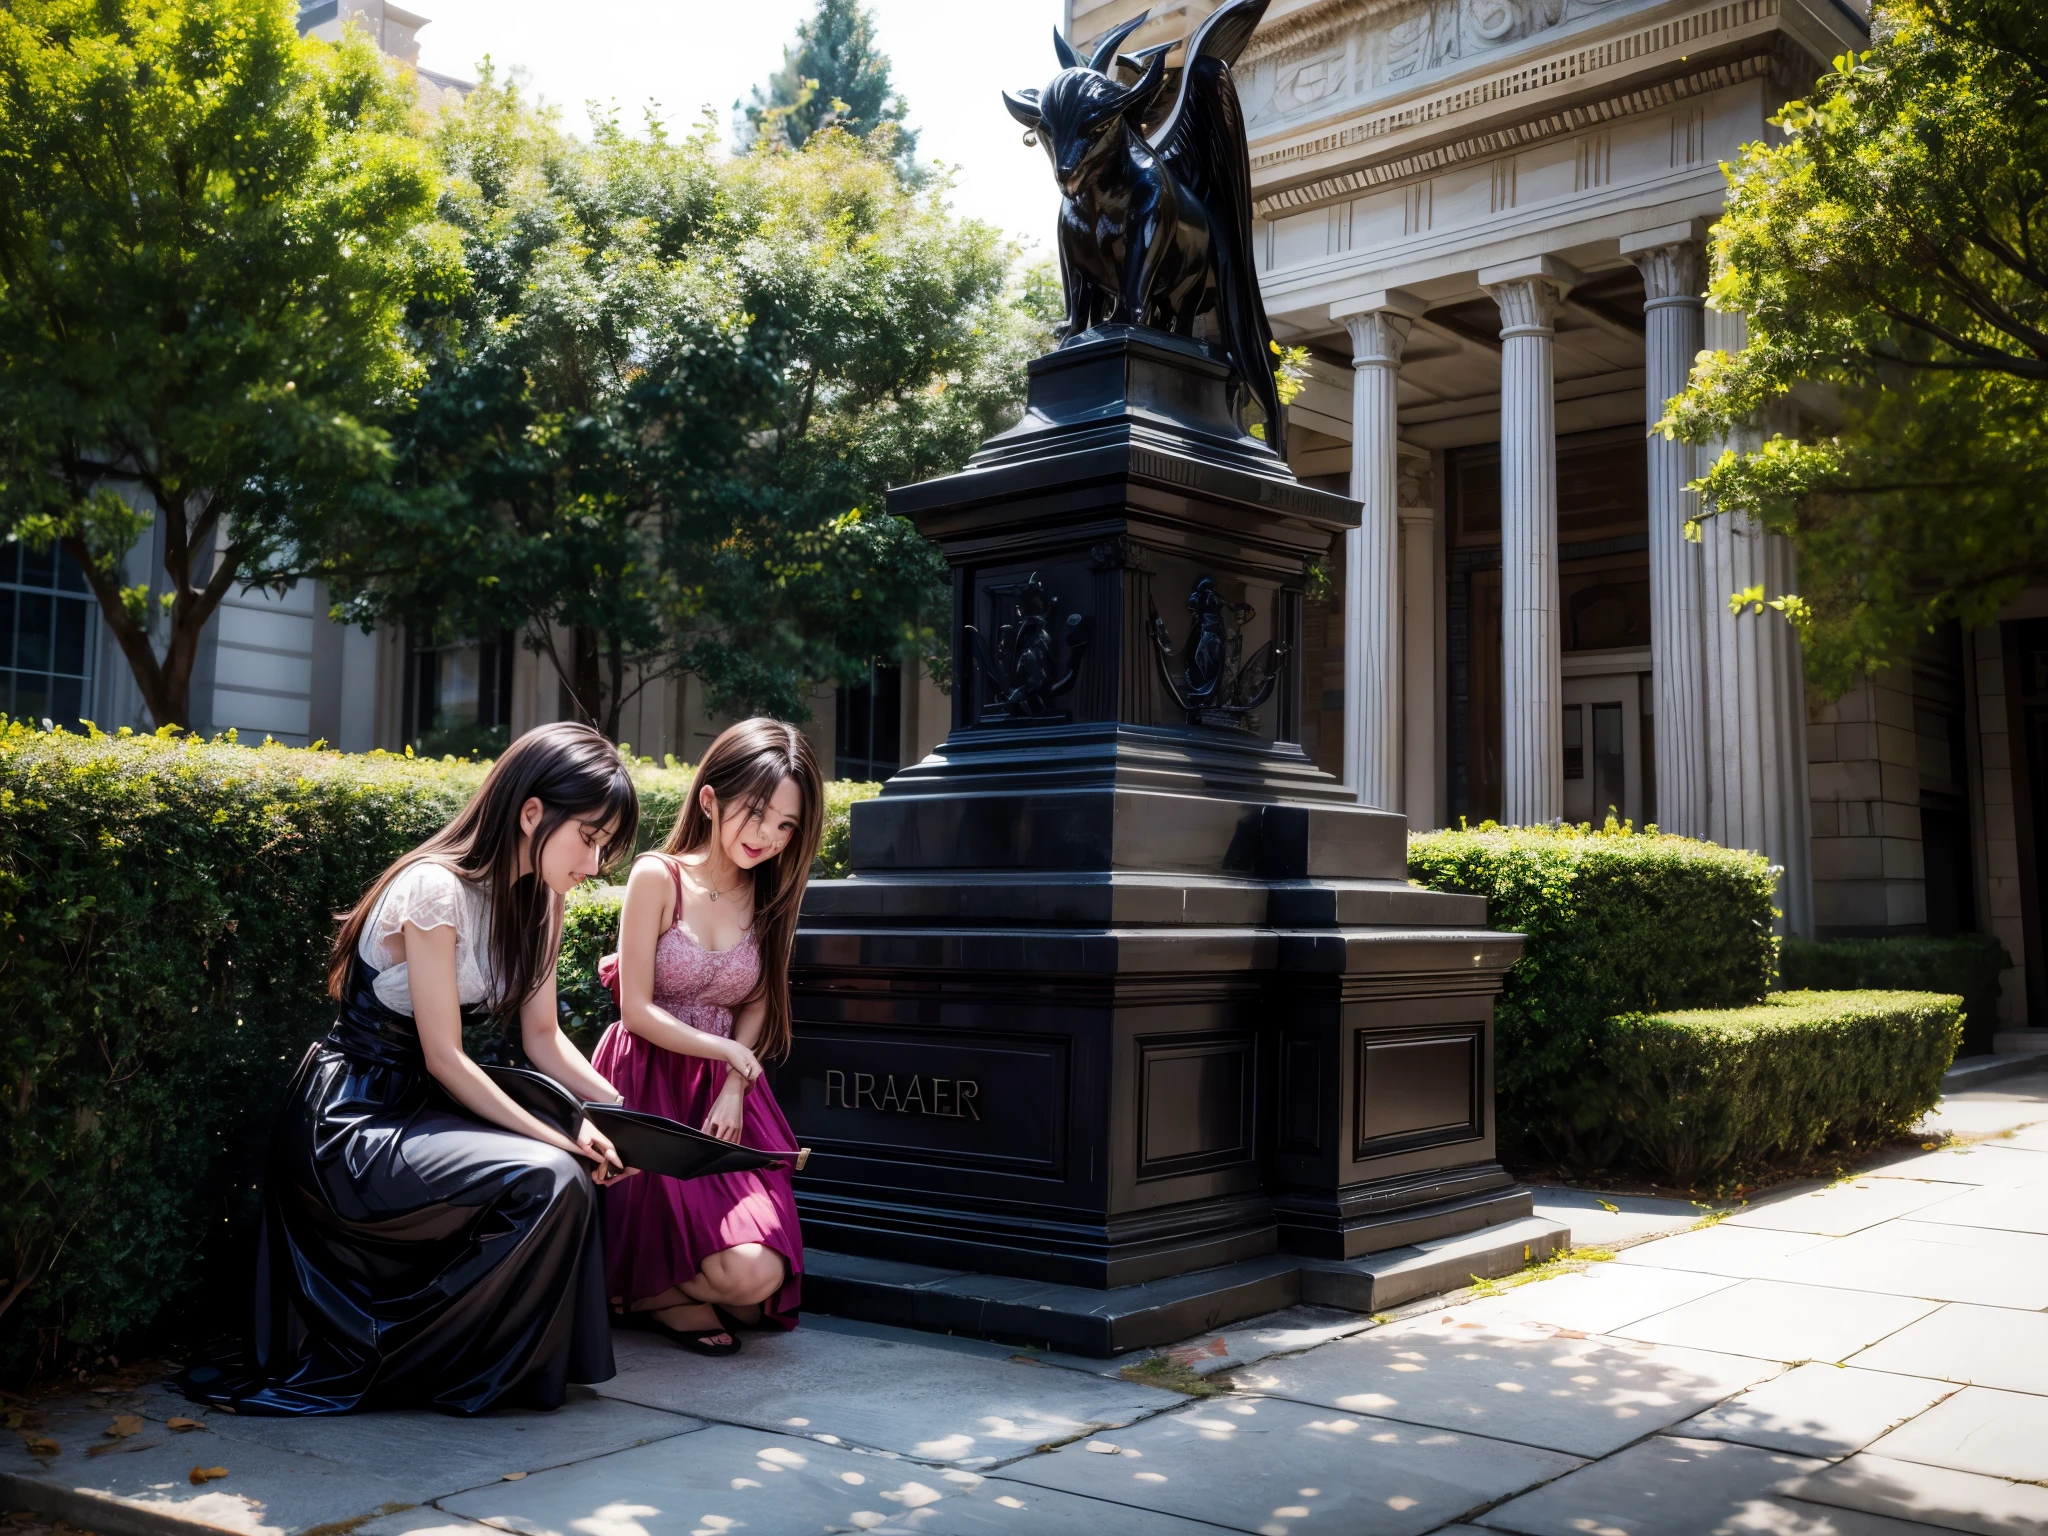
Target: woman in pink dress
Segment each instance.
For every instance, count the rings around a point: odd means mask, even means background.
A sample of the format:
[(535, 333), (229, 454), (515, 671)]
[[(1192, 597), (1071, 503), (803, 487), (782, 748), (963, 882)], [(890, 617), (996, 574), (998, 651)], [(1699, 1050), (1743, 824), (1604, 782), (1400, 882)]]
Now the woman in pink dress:
[[(798, 1145), (762, 1073), (761, 1059), (785, 1056), (792, 1036), (788, 975), (798, 909), (822, 832), (824, 787), (811, 749), (795, 725), (755, 718), (730, 727), (713, 743), (693, 778), (692, 793), (662, 851), (636, 860), (624, 899), (615, 981), (621, 1017), (604, 1035), (591, 1065), (620, 1091), (625, 1105), (699, 1126), (710, 1135), (763, 1150), (794, 1153)], [(620, 1184), (606, 1206), (606, 1282), (618, 1323), (660, 1333), (697, 1354), (726, 1355), (738, 1352), (737, 1326), (794, 1327), (800, 1297), (801, 1239), (788, 1170), (772, 1169), (682, 1180), (649, 1174)]]

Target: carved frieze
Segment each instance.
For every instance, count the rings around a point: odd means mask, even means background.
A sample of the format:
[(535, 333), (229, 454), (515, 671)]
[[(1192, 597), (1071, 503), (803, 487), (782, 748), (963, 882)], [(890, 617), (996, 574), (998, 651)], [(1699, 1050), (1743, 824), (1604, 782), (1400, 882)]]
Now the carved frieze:
[(1360, 102), (1398, 93), (1578, 23), (1640, 8), (1654, 0), (1399, 0), (1393, 4), (1319, 8), (1303, 25), (1276, 30), (1276, 35), (1256, 43), (1239, 72), (1251, 78), (1246, 98), (1252, 132), (1343, 102)]

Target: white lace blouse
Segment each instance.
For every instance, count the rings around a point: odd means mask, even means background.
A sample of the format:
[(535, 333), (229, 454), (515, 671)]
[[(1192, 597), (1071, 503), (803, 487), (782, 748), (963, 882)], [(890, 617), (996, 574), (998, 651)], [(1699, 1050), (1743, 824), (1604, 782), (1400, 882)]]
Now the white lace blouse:
[(425, 860), (408, 867), (386, 890), (360, 935), (357, 952), (365, 963), (379, 970), (372, 985), (376, 998), (386, 1006), (408, 1017), (413, 1015), (408, 969), (398, 935), (408, 920), (421, 930), (450, 925), (456, 929), (456, 965), (459, 1002), (466, 1006), (486, 1001), (492, 991), (489, 969), (489, 901), (485, 889), (462, 879), (443, 864)]

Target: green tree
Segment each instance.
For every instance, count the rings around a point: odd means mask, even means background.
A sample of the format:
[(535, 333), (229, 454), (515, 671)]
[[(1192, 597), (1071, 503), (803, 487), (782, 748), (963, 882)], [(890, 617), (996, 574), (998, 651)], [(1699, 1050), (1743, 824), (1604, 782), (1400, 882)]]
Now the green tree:
[(743, 145), (749, 147), (764, 135), (784, 139), (793, 148), (800, 148), (825, 127), (837, 127), (861, 139), (886, 126), (895, 138), (894, 152), (906, 172), (912, 166), (917, 134), (902, 126), (908, 107), (892, 85), (892, 61), (875, 46), (873, 17), (863, 0), (819, 0), (814, 15), (799, 24), (796, 45), (785, 48), (782, 67), (770, 77), (765, 90), (757, 86), (744, 112)]
[(1025, 360), (1043, 346), (1043, 328), (1009, 280), (1013, 253), (991, 228), (951, 217), (939, 186), (913, 191), (893, 171), (879, 143), (828, 130), (796, 150), (769, 139), (744, 157), (722, 155), (709, 120), (691, 136), (631, 135), (601, 118), (588, 142), (574, 140), (490, 72), (437, 140), (448, 178), (441, 214), (460, 233), (470, 283), (421, 328), (434, 339), (431, 372), (401, 439), (405, 501), (353, 536), (373, 557), (333, 578), (359, 618), (399, 617), (477, 634), (511, 628), (548, 661), (584, 715), (616, 736), (622, 707), (638, 689), (685, 671), (704, 680), (714, 710), (803, 716), (811, 683), (851, 676), (874, 658), (936, 651), (948, 594), (937, 552), (882, 506), (885, 487), (956, 467), (1018, 408)]
[[(190, 724), (190, 682), (201, 630), (233, 586), (281, 585), (319, 565), (330, 515), (364, 511), (387, 496), (390, 445), (380, 423), (413, 384), (418, 369), (403, 321), (408, 298), (441, 278), (445, 254), (429, 224), (436, 175), (425, 146), (410, 133), (411, 95), (368, 44), (301, 41), (291, 0), (16, 0), (0, 10), (0, 533), (45, 545), (54, 538), (79, 562), (156, 722)], [(124, 557), (153, 522), (160, 529), (160, 583), (125, 584)]]
[(1796, 542), (1802, 593), (1770, 595), (1800, 630), (1814, 683), (1837, 691), (1865, 669), (1898, 663), (1926, 630), (1950, 618), (1980, 625), (2023, 587), (2048, 574), (2048, 248), (2048, 12), (2032, 0), (1884, 0), (1875, 10), (1871, 50), (1841, 59), (1807, 99), (1784, 108), (1777, 142), (1747, 145), (1733, 167), (1726, 211), (1715, 231), (1711, 304), (1747, 318), (1747, 341), (1738, 352), (1705, 355), (1662, 426), (1696, 444), (1735, 438), (1700, 482), (1709, 512), (1742, 512)]

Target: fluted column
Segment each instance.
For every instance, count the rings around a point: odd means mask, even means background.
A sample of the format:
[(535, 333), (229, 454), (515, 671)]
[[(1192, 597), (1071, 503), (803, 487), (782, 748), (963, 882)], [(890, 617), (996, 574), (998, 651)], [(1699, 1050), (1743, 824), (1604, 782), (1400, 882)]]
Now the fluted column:
[[(1695, 476), (1693, 448), (1652, 431), (1648, 439), (1647, 499), (1656, 802), (1656, 820), (1665, 831), (1701, 838), (1709, 832), (1701, 547), (1684, 537), (1684, 525), (1696, 515), (1696, 497), (1686, 487)], [(1624, 240), (1621, 249), (1641, 270), (1645, 292), (1646, 422), (1652, 426), (1664, 415), (1666, 402), (1685, 388), (1694, 360), (1703, 345), (1702, 246), (1691, 237), (1652, 243)]]
[(1401, 809), (1401, 623), (1398, 470), (1398, 368), (1416, 307), (1398, 302), (1340, 315), (1351, 336), (1354, 366), (1351, 494), (1361, 505), (1361, 526), (1346, 535), (1344, 777), (1364, 806), (1393, 810)]
[(1512, 826), (1554, 822), (1563, 812), (1561, 736), (1562, 693), (1552, 321), (1570, 285), (1558, 264), (1546, 261), (1534, 269), (1481, 273), (1481, 285), (1497, 301), (1501, 318), (1501, 502), (1502, 534), (1503, 820)]
[[(1795, 632), (1776, 611), (1731, 613), (1729, 596), (1758, 587), (1771, 599), (1797, 591), (1796, 560), (1789, 539), (1764, 531), (1741, 513), (1708, 516), (1703, 525), (1702, 590), (1709, 838), (1725, 845), (1759, 851), (1782, 870), (1777, 893), (1782, 932), (1811, 937), (1814, 923), (1810, 832), (1811, 813), (1802, 658)], [(1708, 312), (1706, 345), (1733, 352), (1742, 346), (1746, 328), (1741, 316)], [(1728, 443), (1710, 445), (1705, 453), (1717, 457), (1722, 448), (1752, 449), (1764, 434), (1747, 428)]]

